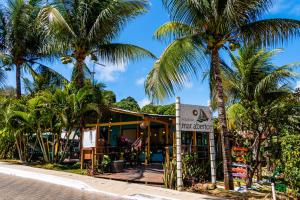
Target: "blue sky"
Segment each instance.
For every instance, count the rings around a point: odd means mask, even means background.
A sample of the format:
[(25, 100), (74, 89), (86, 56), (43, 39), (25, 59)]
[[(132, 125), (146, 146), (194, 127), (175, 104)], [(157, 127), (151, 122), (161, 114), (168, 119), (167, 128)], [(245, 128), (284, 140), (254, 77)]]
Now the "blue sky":
[[(154, 61), (150, 59), (143, 59), (134, 63), (129, 63), (125, 65), (115, 66), (107, 64), (106, 67), (96, 66), (96, 73), (95, 78), (99, 81), (105, 83), (108, 89), (114, 91), (117, 96), (117, 101), (132, 95), (142, 106), (150, 102), (149, 101), (144, 92), (143, 82), (151, 68)], [(153, 39), (153, 33), (159, 26), (168, 21), (168, 16), (161, 4), (161, 0), (151, 0), (151, 10), (146, 14), (139, 17), (127, 25), (125, 29), (118, 38), (118, 42), (129, 43), (141, 46), (149, 50), (159, 57), (165, 47), (165, 45)], [(183, 103), (206, 105), (209, 99), (209, 91), (207, 82), (201, 79), (197, 80), (192, 80), (186, 84), (184, 89), (175, 95), (181, 96)], [(292, 18), (300, 20), (300, 0), (275, 0), (273, 8), (270, 11), (265, 17), (270, 18), (276, 17), (283, 18)], [(300, 61), (300, 38), (298, 38), (289, 43), (284, 45), (284, 52), (274, 58), (274, 62), (279, 65)], [(69, 79), (71, 72), (72, 65), (64, 65), (57, 61), (52, 64), (52, 67)], [(13, 71), (8, 74), (8, 79), (7, 84), (15, 86), (14, 73)], [(174, 102), (173, 98), (164, 101), (165, 104)], [(296, 84), (300, 85), (300, 80), (298, 80)], [(92, 68), (92, 64), (88, 66)]]

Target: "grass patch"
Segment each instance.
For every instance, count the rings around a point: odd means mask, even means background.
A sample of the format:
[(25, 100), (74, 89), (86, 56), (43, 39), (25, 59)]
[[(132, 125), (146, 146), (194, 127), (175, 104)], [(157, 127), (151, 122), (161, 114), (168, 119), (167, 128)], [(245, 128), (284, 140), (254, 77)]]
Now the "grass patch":
[[(215, 196), (222, 198), (229, 199), (243, 200), (245, 199), (250, 200), (261, 199), (268, 200), (272, 200), (271, 190), (271, 186), (269, 185), (254, 184), (253, 187), (257, 189), (255, 190), (249, 190), (246, 192), (242, 193), (234, 191), (229, 191), (219, 188), (213, 189), (215, 190), (203, 189), (203, 188), (201, 184), (195, 184), (195, 185), (188, 188), (187, 187), (187, 191), (197, 193), (205, 194)], [(280, 192), (276, 192), (277, 199), (280, 200), (290, 199), (291, 198), (287, 194)], [(218, 181), (217, 185), (222, 186), (224, 186), (224, 183), (222, 181)], [(237, 186), (237, 184), (235, 181), (235, 186)]]
[(46, 169), (51, 170), (61, 171), (71, 173), (83, 175), (86, 175), (87, 173), (86, 169), (81, 170), (80, 167), (80, 163), (78, 162), (74, 164), (55, 164), (50, 163), (46, 164), (35, 164), (29, 165), (33, 167)]
[(5, 162), (11, 164), (18, 164), (18, 165), (23, 163), (18, 160), (12, 159), (0, 159), (0, 162)]

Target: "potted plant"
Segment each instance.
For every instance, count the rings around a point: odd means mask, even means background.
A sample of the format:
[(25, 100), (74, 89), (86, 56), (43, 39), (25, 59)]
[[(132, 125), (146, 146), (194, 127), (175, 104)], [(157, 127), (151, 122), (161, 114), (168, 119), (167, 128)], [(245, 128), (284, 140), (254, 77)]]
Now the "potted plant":
[[(121, 172), (123, 170), (124, 166), (124, 152), (122, 152), (124, 151), (120, 152), (120, 155), (118, 160), (112, 161), (111, 165), (112, 171), (113, 172), (118, 173), (116, 172)], [(118, 146), (123, 150), (129, 147), (130, 145), (130, 141), (127, 137), (123, 136), (120, 136), (118, 142)]]
[(114, 160), (116, 161), (112, 161), (111, 166), (112, 172), (116, 173), (121, 172), (124, 168), (124, 160)]
[(109, 156), (108, 155), (104, 155), (100, 165), (100, 169), (101, 173), (103, 173), (110, 172), (111, 160)]

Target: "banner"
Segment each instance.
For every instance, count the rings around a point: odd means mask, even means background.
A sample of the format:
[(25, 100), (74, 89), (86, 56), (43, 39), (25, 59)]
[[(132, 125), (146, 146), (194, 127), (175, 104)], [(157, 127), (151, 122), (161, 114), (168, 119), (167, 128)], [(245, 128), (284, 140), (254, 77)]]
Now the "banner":
[(96, 147), (96, 129), (92, 130), (85, 130), (83, 133), (83, 147), (86, 148), (92, 147)]

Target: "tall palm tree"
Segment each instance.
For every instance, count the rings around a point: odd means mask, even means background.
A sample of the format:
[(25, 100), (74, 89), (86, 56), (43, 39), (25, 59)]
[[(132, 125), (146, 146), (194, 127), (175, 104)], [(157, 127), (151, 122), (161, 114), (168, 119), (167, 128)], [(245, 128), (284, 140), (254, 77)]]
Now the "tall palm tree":
[(185, 82), (193, 76), (198, 74), (199, 70), (207, 65), (211, 67), (211, 79), (216, 82), (217, 100), (218, 114), (221, 127), (221, 132), (223, 157), (224, 179), (226, 189), (233, 189), (233, 180), (231, 174), (231, 162), (230, 147), (228, 136), (222, 81), (219, 68), (221, 60), (220, 55), (220, 50), (235, 49), (244, 44), (251, 42), (255, 42), (261, 45), (275, 45), (296, 36), (300, 35), (300, 21), (289, 19), (261, 19), (263, 14), (272, 6), (272, 0), (209, 0), (163, 0), (163, 3), (170, 15), (172, 21), (163, 25), (156, 31), (155, 36), (159, 40), (173, 41), (165, 50), (149, 74), (145, 84), (146, 92), (151, 96), (160, 99), (174, 95), (175, 91), (182, 88)]
[(0, 59), (2, 66), (6, 68), (9, 72), (14, 67), (16, 71), (16, 90), (17, 98), (20, 98), (21, 94), (21, 69), (34, 64), (42, 55), (40, 51), (41, 47), (44, 42), (44, 36), (42, 32), (37, 29), (36, 17), (39, 11), (41, 1), (39, 0), (34, 1), (18, 0), (8, 0), (6, 7), (0, 12), (0, 39), (1, 43), (0, 48)]
[(283, 126), (287, 123), (291, 126), (297, 126), (292, 120), (299, 116), (299, 103), (296, 103), (296, 96), (293, 91), (291, 86), (292, 80), (299, 76), (292, 70), (300, 65), (299, 63), (285, 65), (280, 67), (276, 66), (272, 63), (272, 57), (282, 50), (278, 49), (268, 51), (252, 45), (239, 49), (237, 56), (230, 52), (232, 63), (231, 67), (225, 66), (222, 67), (222, 72), (225, 84), (224, 90), (228, 96), (228, 101), (232, 102), (227, 111), (228, 117), (228, 123), (230, 127), (238, 131), (245, 131), (253, 135), (253, 140), (249, 139), (251, 143), (250, 150), (253, 155), (250, 159), (251, 167), (249, 170), (247, 185), (251, 187), (253, 176), (260, 163), (260, 158), (262, 154), (260, 150), (261, 144), (267, 139), (271, 137), (276, 128), (278, 133)]
[(131, 59), (136, 59), (144, 56), (148, 56), (154, 58), (155, 56), (148, 51), (140, 47), (134, 45), (117, 43), (113, 42), (120, 33), (126, 23), (130, 20), (146, 11), (148, 4), (146, 0), (82, 0), (76, 1), (68, 0), (64, 1), (60, 0), (56, 0), (54, 4), (44, 7), (40, 14), (40, 19), (46, 30), (51, 41), (45, 51), (52, 49), (60, 49), (64, 55), (61, 59), (64, 64), (69, 63), (75, 60), (75, 81), (78, 88), (82, 88), (84, 84), (84, 67), (86, 58), (88, 57), (97, 64), (104, 62), (109, 62), (115, 64), (124, 63)]

